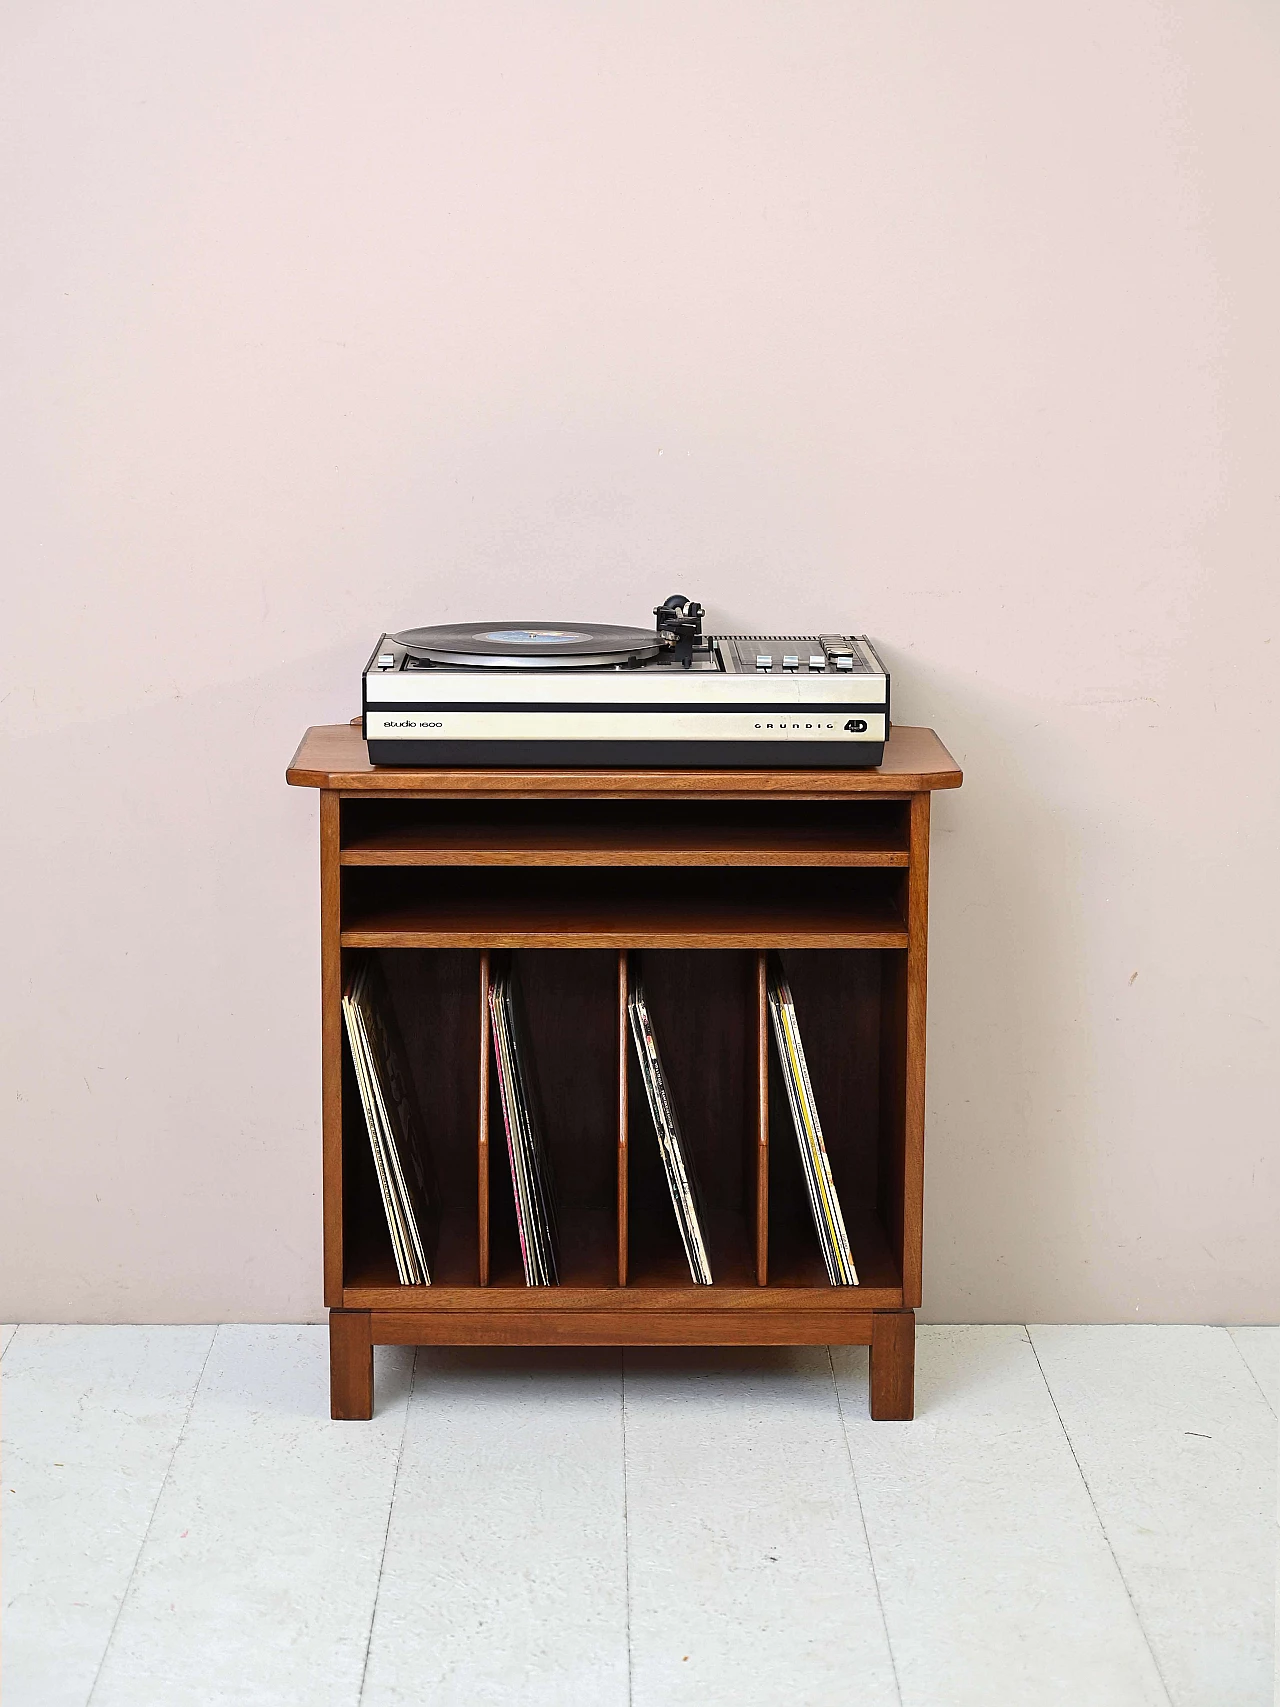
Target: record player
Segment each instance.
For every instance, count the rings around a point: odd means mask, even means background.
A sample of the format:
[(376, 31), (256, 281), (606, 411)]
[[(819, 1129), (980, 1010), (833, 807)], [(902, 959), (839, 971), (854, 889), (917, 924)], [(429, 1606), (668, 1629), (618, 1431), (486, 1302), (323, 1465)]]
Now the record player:
[(363, 731), (374, 766), (596, 765), (823, 768), (879, 765), (889, 725), (889, 676), (866, 637), (830, 633), (813, 636), (702, 634), (703, 607), (677, 594), (656, 608), (653, 631), (583, 622), (498, 622), (425, 627), (382, 636), (363, 673)]

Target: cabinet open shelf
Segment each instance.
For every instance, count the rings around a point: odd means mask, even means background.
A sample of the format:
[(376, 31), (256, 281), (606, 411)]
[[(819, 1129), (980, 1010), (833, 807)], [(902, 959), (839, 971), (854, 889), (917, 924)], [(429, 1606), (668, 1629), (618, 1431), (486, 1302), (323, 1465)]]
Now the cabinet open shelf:
[(903, 873), (889, 870), (807, 869), (801, 882), (785, 869), (684, 869), (677, 875), (649, 868), (566, 869), (545, 867), (423, 870), (383, 867), (343, 870), (343, 948), (508, 947), (512, 948), (799, 947), (891, 948), (907, 946), (907, 925), (902, 911)]
[[(356, 731), (320, 730), (303, 742), (289, 779), (321, 787), (325, 1298), (330, 1309), (334, 1415), (372, 1414), (372, 1343), (534, 1345), (870, 1344), (873, 1416), (910, 1415), (914, 1307), (919, 1303), (923, 1136), (923, 1051), (929, 789), (957, 785), (960, 776), (930, 731), (894, 731), (880, 771), (815, 773), (807, 787), (752, 773), (371, 772)], [(430, 1287), (399, 1284), (341, 1016), (341, 992), (362, 957), (376, 956), (399, 1025), (434, 1157), (440, 1225)], [(558, 1200), (560, 1285), (530, 1288), (523, 1281), (503, 1123), (492, 1066), (486, 992), (508, 951), (518, 968)], [(834, 1288), (827, 1281), (769, 1027), (765, 968), (778, 951), (790, 982), (860, 1285)], [(714, 1285), (695, 1286), (689, 1274), (626, 1021), (628, 982), (642, 975), (685, 1137), (702, 1182)]]
[(684, 803), (586, 802), (433, 802), (375, 800), (353, 802), (340, 854), (343, 866), (620, 866), (624, 867), (791, 866), (905, 867), (908, 862), (908, 803), (875, 802), (851, 808), (847, 802)]

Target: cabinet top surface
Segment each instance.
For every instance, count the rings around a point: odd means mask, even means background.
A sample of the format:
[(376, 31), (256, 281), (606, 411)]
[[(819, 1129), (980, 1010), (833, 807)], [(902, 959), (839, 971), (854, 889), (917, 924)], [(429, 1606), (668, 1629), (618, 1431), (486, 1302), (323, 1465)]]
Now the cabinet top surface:
[(784, 795), (844, 796), (909, 793), (959, 787), (963, 774), (932, 729), (893, 724), (881, 766), (865, 769), (788, 770), (559, 767), (529, 768), (376, 767), (371, 765), (358, 723), (315, 726), (307, 731), (286, 771), (289, 785), (354, 792), (432, 795), (665, 796), (687, 795), (752, 797)]

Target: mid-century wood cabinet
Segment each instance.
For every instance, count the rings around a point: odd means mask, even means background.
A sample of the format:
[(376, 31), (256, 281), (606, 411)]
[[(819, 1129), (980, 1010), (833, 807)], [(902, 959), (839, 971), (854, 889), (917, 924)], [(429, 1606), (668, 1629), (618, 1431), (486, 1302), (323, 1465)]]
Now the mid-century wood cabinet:
[[(371, 768), (357, 726), (310, 729), (286, 776), (320, 792), (325, 1302), (330, 1311), (333, 1416), (360, 1420), (373, 1414), (373, 1344), (594, 1345), (868, 1344), (872, 1417), (913, 1415), (914, 1312), (921, 1295), (926, 955), (930, 791), (960, 786), (961, 774), (932, 730), (895, 726), (881, 768), (860, 772)], [(432, 1286), (399, 1285), (341, 1017), (341, 992), (350, 955), (377, 950), (397, 1010), (431, 1141), (443, 1218)], [(507, 951), (517, 956), (560, 1201), (560, 1286), (523, 1284), (501, 1114), (490, 1064), (486, 992), (492, 966)], [(798, 1151), (769, 1039), (764, 966), (770, 948), (783, 953), (861, 1285), (830, 1286), (807, 1209)], [(708, 1201), (714, 1286), (690, 1281), (627, 1031), (628, 950), (638, 950), (682, 1119)]]

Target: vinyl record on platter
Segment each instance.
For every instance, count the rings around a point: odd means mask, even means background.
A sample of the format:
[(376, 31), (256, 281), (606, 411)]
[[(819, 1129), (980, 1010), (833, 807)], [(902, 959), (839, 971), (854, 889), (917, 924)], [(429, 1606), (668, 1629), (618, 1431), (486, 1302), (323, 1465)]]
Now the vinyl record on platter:
[(620, 626), (571, 622), (497, 622), (450, 624), (408, 630), (391, 637), (415, 657), (453, 666), (528, 668), (575, 668), (636, 664), (656, 656), (660, 648), (657, 633)]

